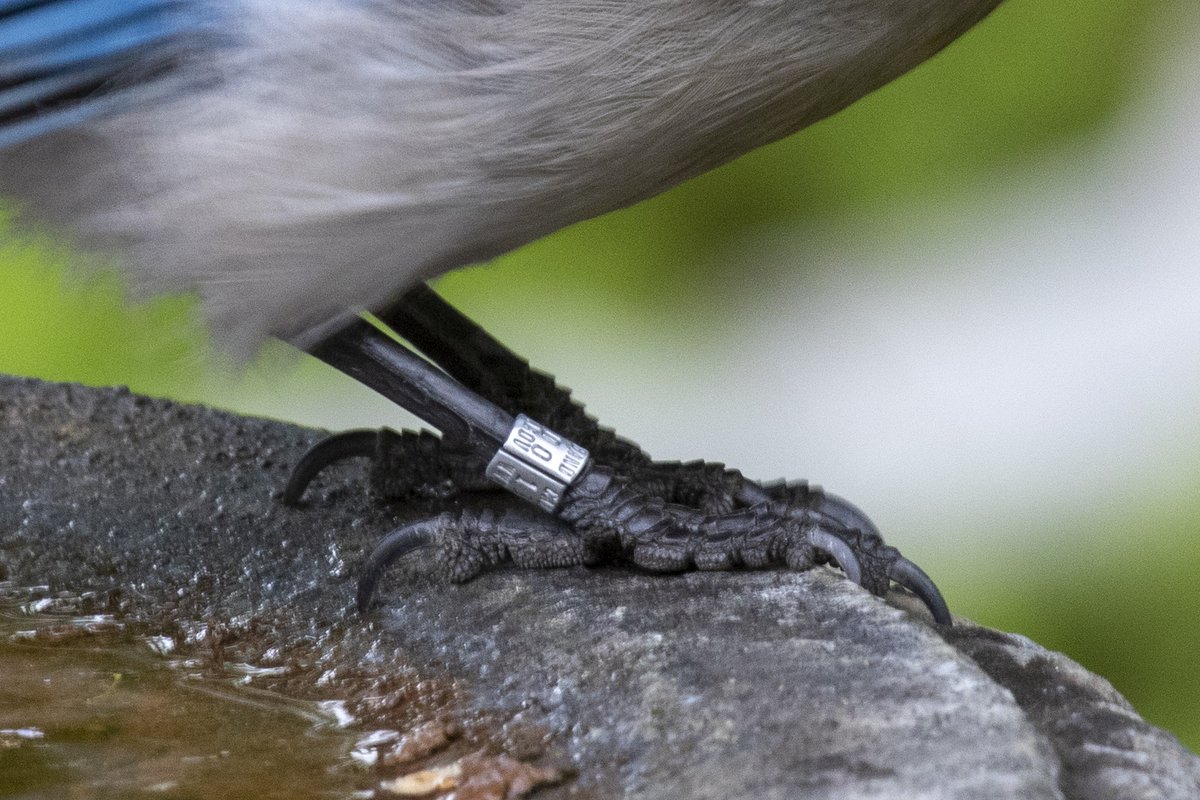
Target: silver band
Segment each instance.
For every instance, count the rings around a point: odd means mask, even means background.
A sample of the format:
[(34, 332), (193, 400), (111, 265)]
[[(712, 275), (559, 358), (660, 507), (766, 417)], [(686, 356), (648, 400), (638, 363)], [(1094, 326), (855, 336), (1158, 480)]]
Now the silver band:
[(519, 497), (535, 504), (549, 513), (557, 508), (563, 494), (588, 463), (589, 451), (522, 415), (518, 415), (504, 445), (491, 460), (486, 470), (486, 476)]

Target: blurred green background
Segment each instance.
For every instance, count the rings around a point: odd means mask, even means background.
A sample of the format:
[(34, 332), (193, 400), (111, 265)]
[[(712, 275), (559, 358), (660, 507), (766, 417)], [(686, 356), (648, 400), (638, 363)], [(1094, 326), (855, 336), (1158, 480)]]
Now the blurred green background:
[[(576, 226), (483, 267), (443, 279), (446, 295), (538, 365), (559, 375), (603, 419), (660, 456), (726, 459), (754, 477), (810, 477), (865, 506), (890, 538), (941, 582), (955, 611), (990, 626), (1024, 633), (1110, 679), (1146, 717), (1200, 749), (1200, 638), (1195, 625), (1200, 606), (1200, 449), (1200, 286), (1191, 276), (1200, 260), (1195, 142), (1177, 141), (1200, 112), (1196, 64), (1200, 11), (1190, 0), (1010, 0), (988, 21), (926, 66), (826, 122), (629, 210)], [(249, 371), (228, 364), (206, 344), (190, 297), (127, 305), (117, 277), (74, 274), (70, 252), (47, 237), (0, 227), (0, 371), (54, 380), (128, 385), (136, 391), (331, 427), (404, 423), (405, 418), (349, 381), (279, 345), (268, 345)], [(578, 323), (577, 338), (550, 340), (519, 312), (530, 292)]]

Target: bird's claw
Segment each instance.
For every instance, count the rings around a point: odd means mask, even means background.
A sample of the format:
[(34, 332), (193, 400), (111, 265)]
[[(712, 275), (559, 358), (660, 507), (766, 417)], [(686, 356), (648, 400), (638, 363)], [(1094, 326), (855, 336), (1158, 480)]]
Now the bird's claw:
[(281, 497), (282, 502), (289, 506), (298, 506), (305, 491), (318, 474), (331, 465), (350, 458), (359, 457), (373, 457), (377, 451), (380, 432), (375, 430), (356, 429), (330, 435), (308, 449), (294, 466)]
[(833, 559), (841, 568), (849, 579), (859, 586), (863, 586), (863, 578), (861, 566), (850, 545), (836, 536), (824, 530), (819, 529), (812, 531), (809, 535), (810, 544)]
[(361, 613), (365, 613), (368, 609), (379, 579), (386, 568), (394, 561), (415, 550), (432, 545), (436, 538), (438, 525), (443, 523), (439, 516), (407, 524), (393, 531), (383, 538), (370, 554), (363, 566), (357, 587), (356, 598), (356, 608)]
[(889, 578), (910, 591), (920, 599), (929, 610), (937, 624), (949, 626), (953, 624), (952, 617), (942, 594), (930, 577), (915, 563), (903, 557), (899, 557), (886, 569)]
[[(938, 625), (952, 625), (952, 618), (942, 594), (930, 577), (916, 564), (903, 556), (894, 548), (886, 546), (870, 521), (860, 512), (861, 522), (868, 530), (827, 529), (819, 527), (809, 533), (810, 544), (835, 561), (851, 581), (877, 594), (885, 594), (890, 582), (894, 582), (911, 592), (924, 603)], [(876, 578), (872, 581), (865, 576), (861, 560), (855, 553), (856, 546), (868, 557), (873, 569), (867, 571)], [(842, 535), (856, 541), (853, 546)]]

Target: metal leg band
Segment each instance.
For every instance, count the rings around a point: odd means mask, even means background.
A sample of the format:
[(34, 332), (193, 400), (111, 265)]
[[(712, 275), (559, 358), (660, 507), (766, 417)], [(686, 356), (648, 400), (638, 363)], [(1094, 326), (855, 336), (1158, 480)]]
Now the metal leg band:
[(522, 415), (518, 415), (504, 445), (494, 456), (487, 467), (486, 476), (519, 497), (537, 505), (551, 514), (557, 507), (565, 491), (584, 469), (589, 460), (589, 451)]

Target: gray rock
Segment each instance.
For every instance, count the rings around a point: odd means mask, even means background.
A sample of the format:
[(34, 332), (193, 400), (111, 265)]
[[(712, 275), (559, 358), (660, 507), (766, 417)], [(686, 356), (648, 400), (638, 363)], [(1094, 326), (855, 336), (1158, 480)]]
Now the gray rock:
[(412, 727), (451, 723), (465, 731), (462, 744), (437, 744), (438, 755), (481, 746), (532, 762), (573, 765), (577, 777), (537, 796), (661, 798), (1200, 798), (1200, 761), (1167, 733), (1145, 723), (1109, 684), (1065, 658), (1019, 637), (971, 626), (937, 631), (909, 597), (880, 602), (825, 568), (806, 573), (742, 572), (654, 576), (618, 568), (529, 572), (498, 570), (465, 585), (446, 585), (418, 557), (392, 571), (382, 584), (383, 610), (363, 619), (350, 610), (356, 567), (380, 535), (402, 519), (444, 506), (389, 508), (367, 501), (360, 467), (345, 465), (322, 477), (307, 508), (285, 509), (275, 499), (291, 465), (320, 432), (106, 390), (0, 379), (0, 579), (94, 593), (138, 630), (173, 635), (181, 645), (223, 660), (289, 662), (295, 669), (271, 688), (307, 698), (341, 698), (362, 721)]
[(1048, 651), (1026, 638), (974, 626), (964, 626), (944, 633), (946, 640), (976, 662), (995, 681), (1009, 690), (1030, 721), (1051, 741), (1061, 766), (1060, 784), (1065, 797), (1092, 800), (1135, 800), (1157, 798), (1200, 798), (1200, 763), (1172, 735), (1143, 721), (1129, 703), (1108, 682), (1058, 653)]

